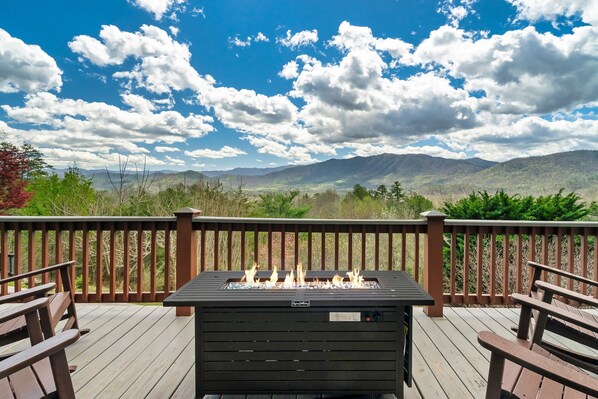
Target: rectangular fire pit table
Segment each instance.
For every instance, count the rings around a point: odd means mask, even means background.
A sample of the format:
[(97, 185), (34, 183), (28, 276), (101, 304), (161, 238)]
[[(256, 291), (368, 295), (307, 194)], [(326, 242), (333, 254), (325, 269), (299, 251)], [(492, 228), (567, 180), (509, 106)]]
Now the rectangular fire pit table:
[[(195, 357), (196, 397), (200, 398), (207, 394), (382, 394), (393, 393), (399, 398), (403, 398), (403, 381), (411, 386), (412, 331), (412, 305), (432, 305), (434, 301), (415, 281), (402, 271), (367, 271), (363, 273), (365, 280), (378, 282), (379, 288), (365, 289), (226, 289), (229, 283), (241, 281), (244, 272), (203, 272), (164, 301), (165, 306), (195, 306)], [(343, 272), (308, 271), (305, 279), (326, 281)], [(259, 271), (255, 279), (268, 280), (271, 271)], [(283, 280), (287, 273), (279, 270), (279, 275)]]

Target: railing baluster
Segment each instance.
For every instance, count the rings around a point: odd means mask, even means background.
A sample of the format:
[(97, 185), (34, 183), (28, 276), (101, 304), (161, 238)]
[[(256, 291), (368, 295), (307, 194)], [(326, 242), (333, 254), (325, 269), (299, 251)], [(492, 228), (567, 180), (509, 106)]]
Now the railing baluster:
[(320, 270), (324, 270), (327, 268), (325, 267), (326, 261), (326, 235), (325, 226), (326, 225), (322, 224), (321, 229), (321, 255)]
[[(54, 258), (56, 264), (63, 262), (63, 250), (62, 231), (58, 224), (55, 230), (55, 260)], [(62, 291), (62, 281), (60, 273), (56, 273), (57, 291)]]
[(528, 260), (532, 261), (536, 261), (536, 236), (537, 232), (535, 227), (533, 227), (529, 236), (529, 248), (528, 252), (529, 252)]
[(309, 225), (308, 228), (308, 270), (312, 270), (312, 225)]
[(509, 303), (509, 289), (510, 275), (509, 271), (510, 261), (510, 231), (508, 227), (505, 229), (503, 241), (503, 281), (502, 296), (503, 304)]
[(476, 295), (478, 304), (483, 304), (483, 250), (484, 232), (483, 227), (480, 226), (478, 230), (477, 241), (477, 246), (476, 250), (477, 254), (476, 263), (477, 268), (476, 283)]
[(144, 265), (144, 255), (143, 240), (144, 236), (143, 231), (143, 226), (141, 222), (139, 222), (137, 232), (137, 276), (136, 299), (138, 302), (142, 302), (143, 292), (143, 287)]
[(404, 271), (406, 270), (406, 226), (402, 226), (401, 239), (401, 270)]
[(254, 263), (257, 264), (259, 263), (259, 227), (256, 223), (254, 231)]
[(353, 269), (353, 253), (352, 249), (353, 245), (353, 225), (349, 225), (348, 228), (348, 269), (351, 270)]
[(267, 260), (268, 270), (272, 270), (272, 225), (268, 224), (267, 238), (268, 242), (267, 255)]
[[(35, 270), (35, 231), (32, 223), (28, 223), (28, 267), (27, 271), (31, 271)], [(35, 277), (28, 277), (28, 287), (35, 287)]]
[(157, 275), (157, 234), (156, 227), (155, 223), (152, 222), (150, 232), (150, 302), (156, 302), (156, 297), (157, 281), (156, 283)]
[(110, 276), (109, 284), (109, 302), (116, 302), (116, 240), (116, 229), (114, 223), (110, 223), (109, 244), (109, 278)]
[(171, 246), (170, 241), (171, 243), (171, 236), (170, 227), (168, 223), (166, 223), (164, 232), (165, 240), (164, 257), (165, 255), (164, 264), (164, 298), (168, 297), (170, 293), (170, 282), (171, 264), (170, 260)]
[[(375, 238), (374, 249), (374, 264), (375, 270), (379, 270), (379, 260), (380, 244), (379, 240), (380, 230), (379, 225), (376, 225), (375, 227), (374, 240)], [(418, 249), (416, 249), (416, 253), (419, 253)]]
[[(556, 266), (558, 269), (562, 269), (562, 231), (559, 227), (559, 229), (557, 229), (557, 235), (556, 246), (555, 251), (556, 251), (555, 255), (556, 259)], [(560, 275), (556, 275), (556, 285), (559, 286), (561, 285), (561, 277)]]
[(393, 227), (389, 225), (387, 226), (388, 230), (388, 270), (393, 270)]
[(96, 236), (96, 293), (95, 302), (102, 302), (103, 270), (103, 231), (100, 223), (98, 221), (97, 225)]
[[(41, 268), (46, 268), (49, 264), (49, 241), (47, 224), (43, 224), (41, 231)], [(48, 283), (48, 279), (49, 277), (47, 273), (43, 273), (41, 276), (41, 280), (42, 284)], [(56, 283), (56, 277), (60, 273), (53, 273), (55, 276), (54, 280)]]
[(89, 291), (89, 232), (87, 224), (85, 224), (82, 231), (82, 280), (82, 294), (83, 302), (89, 302), (88, 289)]
[(201, 255), (200, 260), (200, 270), (201, 272), (206, 271), (206, 263), (207, 259), (206, 246), (206, 227), (205, 223), (202, 223), (201, 226), (200, 247), (200, 251)]
[(213, 262), (213, 269), (214, 271), (218, 270), (222, 270), (219, 263), (219, 225), (220, 224), (216, 223), (214, 229), (214, 242), (213, 249), (214, 247)]
[[(71, 221), (68, 225), (69, 237), (69, 246), (68, 250), (69, 256), (69, 260), (76, 260), (76, 236), (74, 224)], [(76, 289), (76, 278), (75, 280), (77, 264), (75, 263), (74, 267), (72, 267), (70, 271), (71, 273), (71, 282)]]
[(415, 226), (414, 241), (415, 250), (414, 257), (414, 278), (416, 282), (420, 282), (420, 270), (419, 266), (420, 262), (420, 229), (418, 225)]
[(450, 260), (450, 287), (451, 303), (456, 303), (456, 259), (457, 237), (457, 229), (454, 225), (452, 228), (451, 235)]
[[(18, 222), (15, 227), (14, 238), (14, 260), (15, 274), (21, 274), (22, 256), (22, 234), (21, 229)], [(15, 291), (20, 291), (22, 287), (21, 286), (21, 280), (17, 280), (15, 283)]]
[[(575, 266), (574, 257), (575, 253), (574, 240), (574, 234), (571, 228), (567, 237), (568, 241), (567, 247), (568, 253), (568, 271), (573, 274), (575, 274)], [(574, 279), (568, 279), (568, 290), (574, 290)]]
[(129, 302), (130, 271), (130, 233), (129, 226), (130, 225), (126, 224), (123, 230), (123, 297), (125, 302)]
[(523, 293), (523, 286), (522, 259), (523, 245), (521, 228), (519, 227), (517, 230), (516, 253), (516, 293)]
[(232, 270), (232, 245), (233, 241), (232, 230), (232, 225), (230, 222), (227, 227), (227, 270)]
[(286, 248), (285, 230), (285, 226), (281, 224), (280, 241), (281, 244), (280, 253), (281, 260), (280, 261), (281, 265), (280, 269), (284, 269), (285, 263)]
[[(583, 228), (583, 233), (581, 236), (581, 260), (580, 258), (581, 266), (580, 264), (581, 271), (581, 275), (586, 278), (588, 278), (588, 238), (589, 228)], [(587, 289), (587, 285), (584, 283), (582, 283), (580, 289), (584, 295), (588, 295)]]
[[(8, 232), (5, 224), (2, 224), (0, 228), (0, 279), (4, 279), (8, 277), (9, 251), (8, 246)], [(8, 284), (4, 284), (0, 286), (1, 291), (0, 292), (3, 296), (4, 295), (8, 294)]]
[(296, 265), (300, 262), (299, 257), (299, 243), (300, 245), (299, 238), (299, 225), (295, 224), (294, 229), (294, 264)]
[[(542, 263), (546, 265), (548, 265), (549, 253), (549, 232), (547, 228), (542, 228)], [(545, 278), (547, 277), (545, 273), (543, 273)]]
[(469, 252), (470, 236), (471, 232), (470, 231), (470, 226), (467, 226), (465, 230), (464, 236), (463, 255), (463, 288), (462, 286), (463, 298), (464, 304), (469, 304), (469, 260), (470, 256)]
[(490, 304), (496, 304), (495, 290), (496, 280), (495, 275), (496, 277), (496, 231), (493, 226), (490, 231), (490, 240), (491, 238), (490, 247), (490, 288), (489, 292), (490, 296)]
[(241, 250), (240, 259), (240, 270), (244, 270), (246, 266), (245, 267), (246, 247), (246, 230), (245, 232), (246, 227), (243, 223), (240, 228), (241, 229), (240, 236), (240, 252)]
[(339, 226), (335, 224), (334, 239), (334, 270), (338, 271), (339, 269)]
[(366, 269), (367, 271), (366, 256), (366, 238), (367, 240), (366, 231), (366, 225), (364, 224), (362, 225), (361, 240), (361, 269), (365, 271)]

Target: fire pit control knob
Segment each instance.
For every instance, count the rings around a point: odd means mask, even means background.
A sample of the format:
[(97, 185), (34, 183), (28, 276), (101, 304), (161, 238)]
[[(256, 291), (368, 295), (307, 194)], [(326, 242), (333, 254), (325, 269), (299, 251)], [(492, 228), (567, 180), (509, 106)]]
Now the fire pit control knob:
[(368, 313), (370, 312), (364, 312), (363, 315), (363, 320), (366, 322), (378, 322), (383, 321), (383, 318), (381, 313), (376, 311), (377, 312)]

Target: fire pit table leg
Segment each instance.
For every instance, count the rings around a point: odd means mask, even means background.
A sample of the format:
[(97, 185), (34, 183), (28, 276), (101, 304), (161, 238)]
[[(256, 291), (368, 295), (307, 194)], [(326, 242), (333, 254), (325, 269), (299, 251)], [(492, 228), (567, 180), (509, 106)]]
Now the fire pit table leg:
[(205, 395), (204, 388), (201, 383), (203, 379), (202, 378), (202, 373), (203, 371), (201, 367), (202, 363), (201, 359), (203, 348), (202, 349), (203, 341), (201, 323), (202, 308), (196, 306), (195, 309), (195, 353), (195, 385), (196, 399), (202, 399)]
[(396, 350), (396, 370), (397, 374), (396, 379), (396, 389), (395, 396), (399, 399), (403, 399), (404, 369), (404, 349), (402, 349), (406, 347), (406, 339), (404, 327), (404, 318), (400, 317), (405, 313), (407, 307), (403, 306), (397, 306), (396, 315), (397, 313), (397, 343), (396, 343), (398, 350)]

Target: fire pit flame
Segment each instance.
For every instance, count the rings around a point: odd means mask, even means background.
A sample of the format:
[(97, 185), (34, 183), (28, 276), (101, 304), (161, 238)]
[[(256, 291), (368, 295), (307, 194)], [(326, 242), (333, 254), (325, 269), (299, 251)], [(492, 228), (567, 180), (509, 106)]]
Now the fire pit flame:
[(298, 263), (297, 266), (297, 276), (296, 281), (299, 286), (305, 285), (305, 279), (306, 271), (303, 271), (302, 267), (302, 263)]
[(307, 271), (303, 270), (302, 263), (297, 263), (296, 276), (294, 270), (287, 273), (283, 281), (279, 282), (279, 275), (276, 267), (274, 267), (269, 279), (260, 280), (255, 278), (259, 267), (255, 262), (252, 268), (245, 270), (245, 274), (241, 280), (237, 282), (231, 282), (227, 284), (226, 289), (246, 289), (250, 288), (257, 289), (376, 289), (380, 288), (379, 284), (375, 281), (366, 281), (358, 269), (346, 273), (348, 277), (349, 281), (340, 275), (336, 274), (331, 280), (324, 282), (317, 279), (311, 280), (306, 279)]
[(292, 269), (288, 275), (286, 276), (284, 281), (283, 286), (285, 289), (289, 289), (294, 288), (295, 284), (294, 283), (294, 276), (293, 271)]
[(257, 272), (258, 265), (254, 262), (253, 268), (245, 270), (245, 274), (244, 278), (245, 280), (248, 285), (256, 285), (255, 276)]
[(337, 287), (341, 287), (343, 284), (343, 282), (344, 278), (337, 274), (333, 277), (332, 282), (333, 286)]

